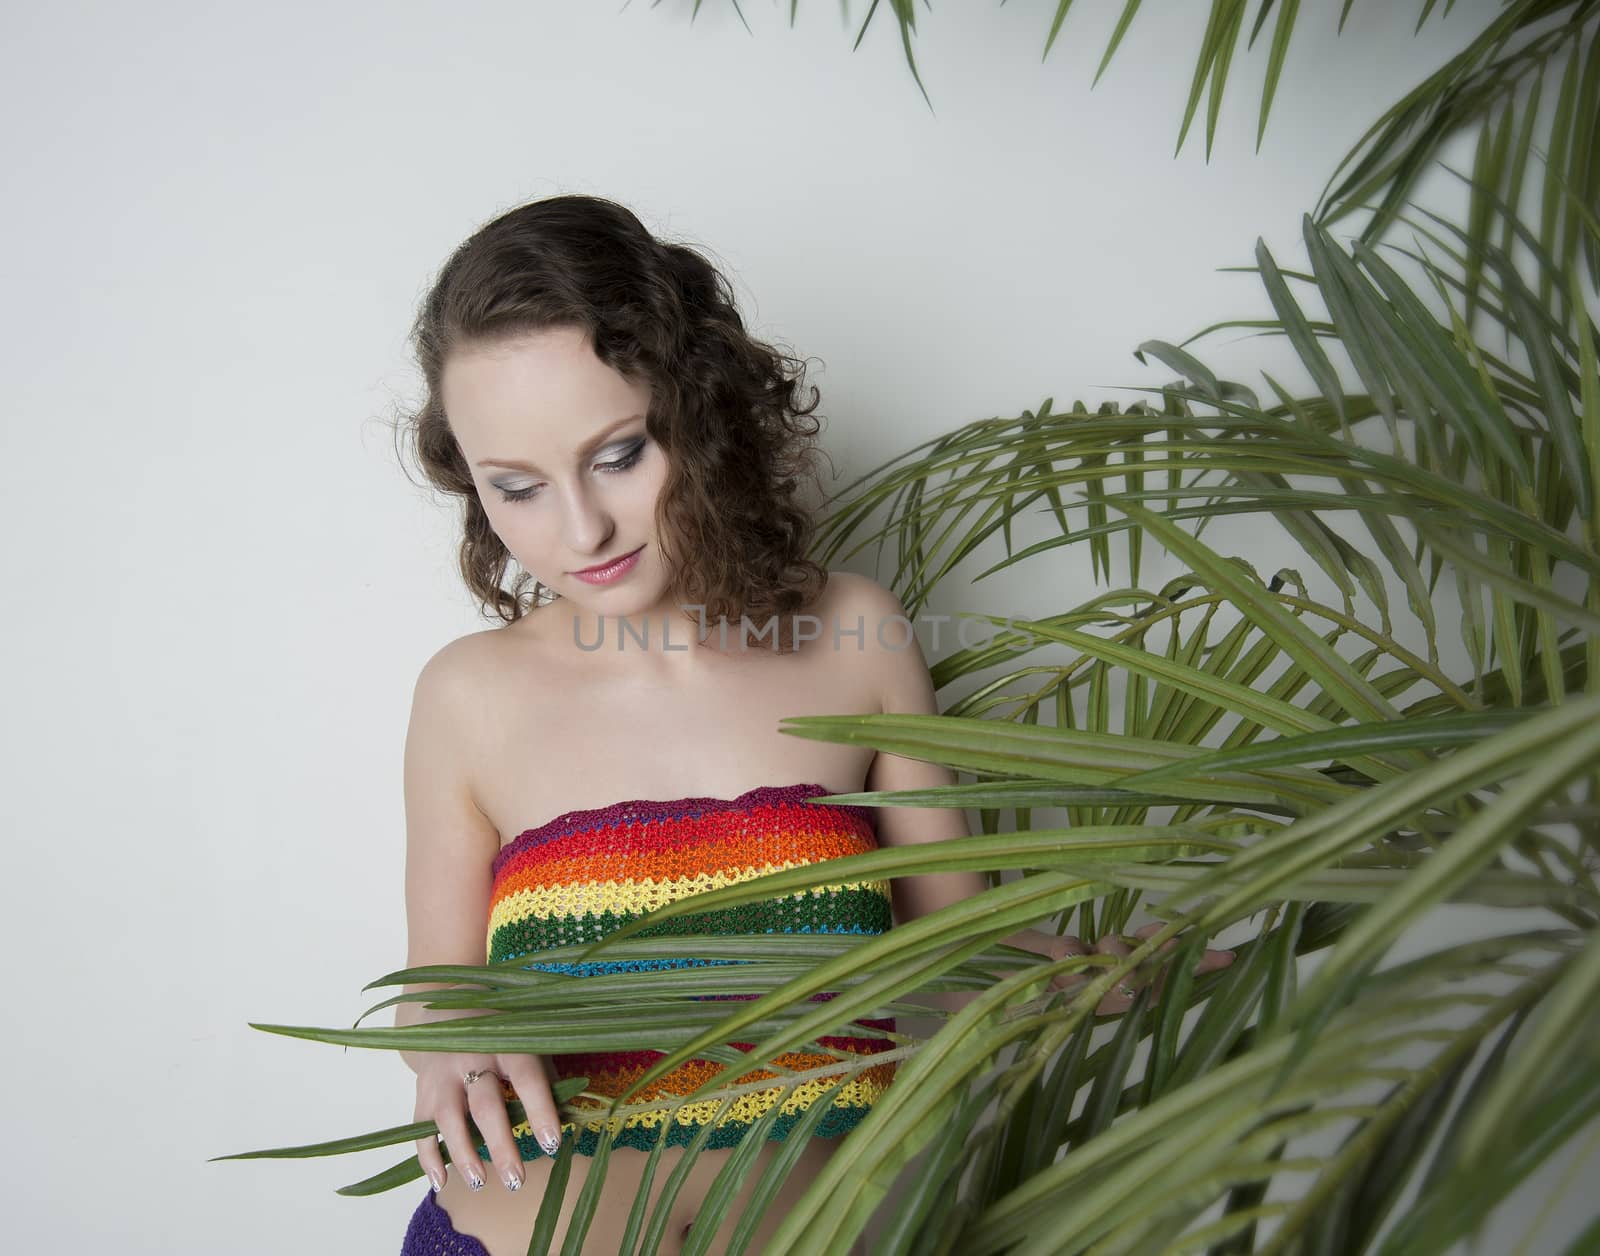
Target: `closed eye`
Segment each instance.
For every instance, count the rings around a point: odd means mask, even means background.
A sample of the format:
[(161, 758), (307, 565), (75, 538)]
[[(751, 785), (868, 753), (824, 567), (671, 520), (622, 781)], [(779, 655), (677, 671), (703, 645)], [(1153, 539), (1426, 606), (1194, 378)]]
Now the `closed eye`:
[[(642, 439), (626, 454), (616, 460), (596, 464), (596, 469), (609, 473), (625, 472), (636, 466), (642, 457), (643, 451), (647, 442)], [(511, 503), (523, 502), (535, 496), (542, 485), (535, 484), (522, 489), (512, 490), (499, 489), (502, 500)]]

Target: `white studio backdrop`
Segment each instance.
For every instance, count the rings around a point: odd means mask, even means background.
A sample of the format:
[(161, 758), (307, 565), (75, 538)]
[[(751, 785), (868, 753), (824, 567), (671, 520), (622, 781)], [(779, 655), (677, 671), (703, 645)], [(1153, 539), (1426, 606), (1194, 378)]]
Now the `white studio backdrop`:
[[(423, 662), (448, 640), (483, 627), (453, 571), (454, 517), (400, 469), (385, 418), (417, 389), (404, 341), (417, 302), (452, 247), (486, 220), (527, 199), (574, 191), (619, 199), (659, 233), (703, 247), (732, 277), (752, 329), (811, 360), (838, 485), (915, 443), (969, 421), (1077, 399), (1130, 401), (1171, 374), (1133, 359), (1135, 345), (1269, 310), (1256, 278), (1217, 269), (1251, 264), (1258, 234), (1285, 267), (1305, 267), (1299, 227), (1338, 159), (1391, 99), (1466, 43), (1497, 4), (1465, 0), (1412, 36), (1418, 4), (1360, 4), (1336, 39), (1336, 2), (1307, 6), (1260, 153), (1253, 150), (1264, 45), (1238, 64), (1209, 164), (1201, 127), (1172, 155), (1206, 6), (1187, 0), (1147, 4), (1101, 84), (1089, 86), (1120, 4), (1076, 5), (1052, 54), (1040, 62), (1055, 0), (920, 8), (916, 53), (933, 112), (914, 85), (887, 5), (851, 52), (867, 3), (804, 2), (792, 29), (784, 1), (708, 4), (690, 24), (691, 3), (290, 3), (10, 4), (0, 20), (5, 374), (8, 850), (1, 905), (13, 970), (6, 1007), (8, 1251), (393, 1255), (423, 1183), (365, 1200), (333, 1192), (407, 1154), (409, 1147), (323, 1160), (209, 1162), (230, 1152), (320, 1141), (409, 1121), (413, 1078), (394, 1053), (330, 1047), (252, 1030), (247, 1021), (342, 1027), (387, 993), (360, 987), (405, 963), (401, 755), (412, 684)], [(1236, 379), (1299, 379), (1281, 342), (1209, 337), (1204, 360)], [(1508, 1251), (1568, 1165), (1537, 1177), (1487, 1247)], [(939, 611), (1032, 603), (1002, 579)], [(1585, 1206), (1569, 1192), (1543, 1233), (1570, 1237)], [(1423, 190), (1448, 211), (1459, 191), (1438, 175)], [(1090, 589), (1086, 552), (1063, 565)], [(1211, 544), (1253, 541), (1216, 524)]]

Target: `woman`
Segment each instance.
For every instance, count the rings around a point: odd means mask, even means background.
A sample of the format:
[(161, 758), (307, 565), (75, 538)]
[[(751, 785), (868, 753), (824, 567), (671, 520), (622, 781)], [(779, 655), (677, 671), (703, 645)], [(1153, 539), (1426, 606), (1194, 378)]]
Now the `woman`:
[[(708, 880), (654, 876), (655, 861), (690, 848), (739, 880), (776, 860), (803, 863), (884, 843), (934, 841), (967, 832), (957, 809), (828, 808), (825, 795), (952, 784), (950, 771), (864, 748), (783, 736), (777, 724), (791, 715), (938, 711), (917, 641), (890, 623), (904, 611), (889, 590), (858, 574), (826, 571), (805, 557), (811, 524), (800, 493), (813, 468), (816, 395), (801, 405), (801, 365), (747, 335), (727, 283), (695, 249), (656, 240), (626, 208), (595, 197), (561, 196), (522, 206), (489, 223), (456, 250), (426, 298), (413, 333), (427, 398), (406, 426), (427, 479), (462, 506), (461, 575), (501, 625), (451, 642), (426, 663), (416, 684), (405, 756), (409, 965), (484, 962), (486, 936), (491, 959), (588, 936)], [(523, 1256), (554, 1153), (565, 1136), (592, 1153), (594, 1135), (560, 1122), (549, 1083), (577, 1072), (569, 1057), (405, 1051), (416, 1078), (416, 1119), (436, 1121), (454, 1173), (433, 1136), (418, 1141), (418, 1159), (434, 1184), (414, 1216), (405, 1251)], [(618, 1144), (584, 1250), (616, 1252), (657, 1124)], [(757, 1252), (876, 1092), (864, 1081), (812, 1139), (754, 1238)], [(902, 922), (984, 889), (981, 874), (905, 878), (893, 884), (892, 912)], [(662, 1250), (677, 1251), (729, 1150), (712, 1141), (678, 1194)], [(889, 886), (868, 884), (818, 928), (874, 932), (890, 926)], [(1087, 950), (1078, 940), (1027, 929), (1009, 941), (1053, 957)], [(590, 1161), (575, 1155), (558, 1245)], [(770, 844), (754, 862), (729, 845), (759, 830)], [(444, 1017), (411, 1002), (396, 1009), (400, 1026)], [(670, 1137), (654, 1179), (657, 1192), (682, 1150)], [(1126, 986), (1101, 1002), (1102, 1013), (1126, 1008), (1136, 991)], [(529, 1119), (513, 1131), (504, 1104), (515, 1094)], [(582, 1058), (583, 1074), (603, 1072), (613, 1057)], [(1229, 962), (1231, 953), (1207, 951), (1201, 971)], [(469, 1114), (490, 1154), (486, 1164), (468, 1130)], [(1107, 937), (1097, 949), (1126, 955), (1127, 945)], [(866, 1039), (840, 1039), (846, 1050), (875, 1050)], [(776, 899), (770, 928), (788, 929)], [(537, 575), (532, 606), (521, 596)]]

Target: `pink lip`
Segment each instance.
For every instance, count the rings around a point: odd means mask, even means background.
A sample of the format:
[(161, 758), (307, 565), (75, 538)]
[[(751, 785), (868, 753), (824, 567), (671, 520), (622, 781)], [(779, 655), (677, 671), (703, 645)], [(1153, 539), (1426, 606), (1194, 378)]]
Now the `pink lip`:
[(611, 564), (575, 571), (570, 573), (588, 583), (599, 585), (609, 583), (619, 578), (634, 566), (643, 548), (642, 544), (638, 549)]

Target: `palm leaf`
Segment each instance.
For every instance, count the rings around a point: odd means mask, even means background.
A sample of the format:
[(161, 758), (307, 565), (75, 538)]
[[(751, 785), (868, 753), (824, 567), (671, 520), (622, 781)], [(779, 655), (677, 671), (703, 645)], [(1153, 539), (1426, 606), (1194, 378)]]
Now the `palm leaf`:
[[(897, 1079), (780, 1224), (771, 1252), (841, 1251), (879, 1217), (887, 1252), (1434, 1252), (1466, 1236), (1600, 1112), (1600, 1067), (1582, 1047), (1596, 1033), (1600, 726), (1600, 376), (1578, 255), (1599, 275), (1600, 0), (1509, 0), (1463, 50), (1387, 108), (1336, 170), (1302, 229), (1310, 270), (1284, 269), (1257, 239), (1254, 262), (1275, 318), (1219, 321), (1185, 340), (1145, 338), (1136, 353), (1177, 376), (1128, 406), (1079, 400), (962, 426), (872, 468), (829, 504), (814, 554), (824, 564), (884, 552), (909, 615), (970, 561), (983, 579), (1084, 543), (1099, 590), (934, 661), (936, 688), (959, 693), (941, 716), (805, 716), (782, 731), (944, 765), (975, 778), (946, 788), (851, 796), (864, 805), (976, 807), (980, 833), (757, 877), (669, 906), (598, 941), (484, 965), (417, 965), (371, 983), (405, 988), (365, 1012), (413, 1001), (440, 1017), (400, 1028), (256, 1025), (287, 1036), (379, 1049), (560, 1052), (651, 1047), (665, 1056), (626, 1096), (601, 1099), (579, 1078), (556, 1089), (563, 1120), (603, 1131), (563, 1243), (579, 1251), (603, 1198), (613, 1131), (636, 1114), (665, 1122), (628, 1217), (625, 1250), (656, 1251), (674, 1198), (709, 1147), (716, 1116), (747, 1095), (844, 1084), (862, 1068), (893, 1061)], [(878, 937), (704, 937), (705, 915), (765, 897), (936, 871), (979, 871), (988, 890)], [(1286, 0), (1213, 0), (1185, 102), (1179, 148), (1205, 99), (1208, 156), (1246, 15), (1248, 51), (1275, 17), (1256, 131), (1259, 148), (1301, 9)], [(756, 1177), (776, 1106), (729, 1147), (689, 1240), (703, 1251), (739, 1209), (732, 1250), (744, 1251), (829, 1105), (827, 1089)], [(1223, 378), (1196, 342), (1228, 326), (1288, 339), (1312, 389)], [(1128, 953), (1045, 962), (1002, 945), (1022, 925), (1117, 931), (1140, 904), (1165, 924)], [(1477, 128), (1463, 224), (1406, 202), (1442, 142)], [(1265, 576), (1257, 554), (1221, 554), (1200, 536), (1212, 518), (1257, 514), (1306, 558)], [(1099, 997), (1182, 938), (1161, 1003), (1097, 1022)], [(902, 1025), (869, 1057), (824, 1051), (817, 1038), (870, 1012), (932, 1018), (931, 1034)], [(419, 1123), (240, 1156), (326, 1156), (393, 1146), (437, 1131)], [(709, 966), (576, 978), (527, 965), (599, 957), (707, 959)], [(1419, 945), (1435, 908), (1474, 903), (1489, 936), (1441, 949)], [(695, 1057), (722, 1066), (694, 1095), (640, 1102), (638, 1088)], [(552, 1244), (576, 1135), (556, 1158), (529, 1251)], [(740, 1083), (752, 1063), (797, 1047), (821, 1051), (831, 1063)], [(1240, 930), (1233, 966), (1196, 978), (1192, 960), (1216, 930)], [(1182, 565), (1161, 588), (1138, 587), (1146, 534)], [(673, 1122), (708, 1116), (649, 1201)], [(1440, 661), (1434, 601), (1456, 617), (1468, 667)], [(414, 1155), (343, 1189), (374, 1194), (417, 1177)], [(914, 3), (891, 4), (918, 89)], [(1353, 247), (1334, 240), (1330, 225), (1358, 209), (1371, 214)], [(1128, 0), (1098, 66), (1103, 74), (1142, 6)], [(1043, 518), (1055, 534), (1021, 545), (1014, 525)], [(939, 991), (972, 997), (953, 1015), (925, 1005)], [(1069, 997), (1045, 986), (1066, 971), (1090, 977)], [(1045, 53), (1063, 29), (1071, 0), (1058, 2)], [(1067, 825), (1036, 823), (1035, 809), (1060, 806)], [(1415, 250), (1386, 241), (1404, 222)]]

